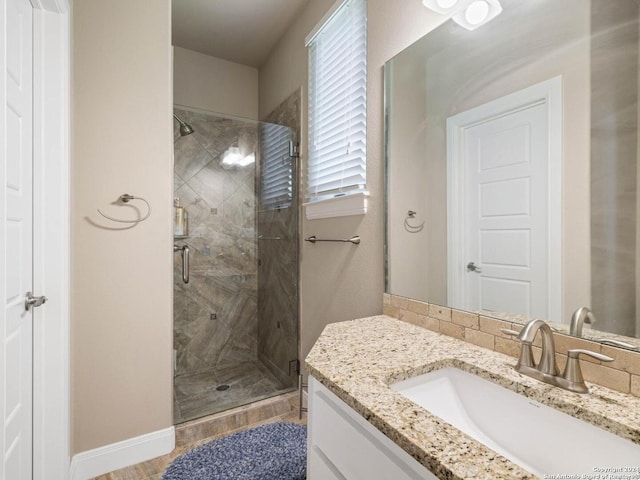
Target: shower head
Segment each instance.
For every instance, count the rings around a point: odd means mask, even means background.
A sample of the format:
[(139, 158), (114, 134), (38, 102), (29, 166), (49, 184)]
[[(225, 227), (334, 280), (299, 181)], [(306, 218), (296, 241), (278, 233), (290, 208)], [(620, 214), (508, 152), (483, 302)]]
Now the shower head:
[(173, 114), (173, 115), (180, 125), (180, 134), (181, 136), (185, 136), (194, 133), (194, 129), (188, 124), (184, 122), (175, 114)]

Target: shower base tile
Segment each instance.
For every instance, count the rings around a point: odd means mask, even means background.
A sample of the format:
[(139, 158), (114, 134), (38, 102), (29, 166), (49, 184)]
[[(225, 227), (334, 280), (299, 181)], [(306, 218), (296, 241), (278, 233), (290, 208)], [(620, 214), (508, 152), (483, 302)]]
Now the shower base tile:
[(296, 421), (299, 413), (299, 402), (298, 391), (276, 396), (222, 412), (186, 422), (176, 426), (176, 448), (205, 439), (226, 433), (240, 430), (250, 425), (254, 425), (275, 418), (288, 418), (284, 421)]
[[(178, 424), (188, 421), (254, 402), (293, 390), (295, 386), (283, 384), (263, 365), (257, 361), (246, 361), (222, 366), (198, 372), (176, 376), (174, 380), (175, 403), (174, 412), (174, 423)], [(216, 388), (229, 386), (225, 391)]]

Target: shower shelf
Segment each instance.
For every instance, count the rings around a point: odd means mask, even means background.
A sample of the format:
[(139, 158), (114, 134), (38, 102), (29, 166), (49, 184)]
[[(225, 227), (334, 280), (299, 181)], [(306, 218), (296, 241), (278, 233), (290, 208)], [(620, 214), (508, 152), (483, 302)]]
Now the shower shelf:
[(174, 235), (174, 239), (186, 239), (191, 237), (188, 235)]

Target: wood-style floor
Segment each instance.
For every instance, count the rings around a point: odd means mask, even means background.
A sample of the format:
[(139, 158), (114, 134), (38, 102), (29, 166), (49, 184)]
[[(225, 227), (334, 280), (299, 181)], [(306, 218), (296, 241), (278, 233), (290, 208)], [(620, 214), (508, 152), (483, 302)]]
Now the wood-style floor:
[(176, 427), (176, 448), (169, 454), (97, 477), (95, 480), (160, 480), (164, 472), (173, 460), (183, 453), (204, 443), (240, 431), (264, 424), (282, 421), (306, 424), (306, 414), (300, 421), (298, 406), (298, 393), (294, 392), (258, 402), (253, 404), (182, 424)]

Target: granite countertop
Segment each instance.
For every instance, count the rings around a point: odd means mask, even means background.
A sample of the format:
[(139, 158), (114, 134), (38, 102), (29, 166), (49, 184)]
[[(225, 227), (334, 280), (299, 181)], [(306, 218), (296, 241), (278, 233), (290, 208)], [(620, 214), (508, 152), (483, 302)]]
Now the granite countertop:
[(514, 478), (527, 479), (536, 477), (389, 388), (389, 384), (444, 367), (455, 367), (473, 373), (549, 406), (640, 444), (640, 398), (590, 384), (591, 393), (587, 395), (575, 394), (524, 376), (513, 370), (516, 359), (382, 315), (328, 325), (306, 358), (307, 371), (379, 430), (441, 479), (481, 479)]

